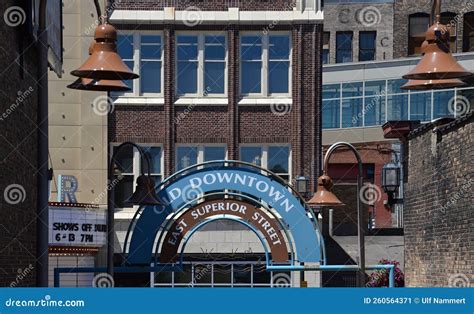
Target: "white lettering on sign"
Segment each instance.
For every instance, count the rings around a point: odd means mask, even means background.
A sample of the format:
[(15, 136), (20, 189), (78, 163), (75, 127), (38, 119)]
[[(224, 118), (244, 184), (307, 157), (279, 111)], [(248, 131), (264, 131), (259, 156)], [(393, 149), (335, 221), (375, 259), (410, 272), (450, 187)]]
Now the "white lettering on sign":
[(281, 240), (280, 240), (277, 232), (276, 231), (267, 220), (266, 218), (265, 218), (257, 212), (255, 212), (252, 217), (253, 222), (254, 221), (262, 227), (266, 232), (269, 238), (273, 241), (273, 245), (281, 244)]
[(49, 243), (52, 245), (89, 246), (102, 246), (105, 242), (107, 230), (105, 211), (99, 210), (86, 210), (83, 208), (59, 207), (50, 207), (49, 212)]

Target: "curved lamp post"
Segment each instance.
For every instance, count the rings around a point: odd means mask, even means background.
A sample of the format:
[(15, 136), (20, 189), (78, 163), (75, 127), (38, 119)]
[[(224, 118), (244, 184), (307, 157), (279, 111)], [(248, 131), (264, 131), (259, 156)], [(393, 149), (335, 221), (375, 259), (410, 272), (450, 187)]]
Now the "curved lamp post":
[(151, 178), (151, 174), (150, 161), (148, 157), (140, 146), (132, 142), (124, 142), (116, 148), (110, 161), (108, 176), (108, 200), (107, 223), (108, 228), (107, 237), (107, 273), (111, 276), (113, 276), (114, 270), (114, 220), (115, 204), (114, 199), (115, 195), (114, 190), (115, 186), (114, 181), (114, 166), (118, 153), (126, 146), (131, 146), (137, 149), (142, 159), (146, 160), (148, 173), (146, 176), (145, 173), (143, 163), (141, 163), (141, 174), (137, 179), (137, 183), (135, 191), (130, 198), (125, 201), (125, 203), (133, 205), (164, 205), (158, 199), (155, 192), (154, 182)]
[(347, 148), (353, 152), (357, 160), (358, 166), (357, 191), (357, 204), (358, 226), (358, 266), (359, 270), (357, 276), (357, 285), (361, 287), (365, 286), (365, 245), (364, 241), (365, 233), (365, 228), (364, 213), (362, 210), (362, 205), (360, 193), (362, 187), (363, 177), (362, 159), (359, 153), (352, 144), (344, 142), (337, 142), (329, 148), (325, 156), (323, 166), (323, 175), (318, 178), (318, 189), (308, 203), (310, 206), (331, 207), (344, 205), (332, 192), (333, 183), (332, 179), (328, 176), (328, 170), (329, 160), (332, 154), (339, 148)]

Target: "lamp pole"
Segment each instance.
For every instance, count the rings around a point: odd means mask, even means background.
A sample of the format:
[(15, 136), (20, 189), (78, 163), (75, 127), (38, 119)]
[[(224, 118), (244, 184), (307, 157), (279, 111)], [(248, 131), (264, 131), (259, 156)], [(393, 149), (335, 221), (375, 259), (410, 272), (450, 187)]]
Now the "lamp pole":
[(365, 244), (364, 240), (365, 236), (365, 217), (364, 213), (362, 209), (362, 204), (360, 194), (362, 188), (363, 180), (363, 172), (362, 161), (361, 157), (359, 153), (354, 146), (348, 143), (344, 142), (337, 142), (330, 147), (327, 152), (324, 159), (323, 167), (323, 171), (324, 175), (327, 175), (329, 160), (332, 154), (338, 149), (343, 147), (347, 148), (352, 151), (355, 156), (357, 160), (358, 166), (357, 189), (357, 200), (358, 232), (358, 256), (359, 258), (358, 262), (359, 270), (357, 276), (357, 285), (361, 287), (365, 286)]

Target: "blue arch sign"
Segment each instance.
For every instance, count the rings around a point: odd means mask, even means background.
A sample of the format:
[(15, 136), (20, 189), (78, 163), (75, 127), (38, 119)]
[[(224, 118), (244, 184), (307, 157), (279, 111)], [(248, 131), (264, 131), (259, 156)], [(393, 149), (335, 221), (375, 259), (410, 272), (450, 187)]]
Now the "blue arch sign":
[(164, 207), (150, 206), (144, 207), (140, 215), (136, 215), (129, 231), (132, 232), (128, 252), (127, 263), (134, 264), (149, 265), (153, 259), (153, 248), (157, 233), (169, 214), (178, 210), (195, 198), (202, 194), (225, 190), (230, 190), (248, 194), (266, 203), (281, 219), (287, 227), (287, 232), (291, 235), (296, 255), (296, 260), (300, 262), (321, 262), (320, 234), (316, 224), (312, 222), (301, 200), (293, 194), (289, 188), (275, 179), (247, 166), (243, 167), (207, 167), (186, 172), (174, 181), (166, 181), (158, 187), (158, 196), (168, 205)]

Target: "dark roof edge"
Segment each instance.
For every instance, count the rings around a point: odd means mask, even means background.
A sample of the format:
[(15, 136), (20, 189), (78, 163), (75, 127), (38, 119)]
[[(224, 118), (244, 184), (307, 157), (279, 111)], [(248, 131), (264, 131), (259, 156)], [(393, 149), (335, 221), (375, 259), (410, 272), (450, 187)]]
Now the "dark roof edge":
[(460, 117), (455, 119), (453, 118), (441, 118), (428, 123), (423, 124), (423, 125), (409, 133), (408, 138), (410, 140), (415, 138), (425, 133), (430, 130), (432, 130), (437, 133), (443, 135), (455, 130), (456, 129), (474, 121), (474, 111), (471, 112)]

